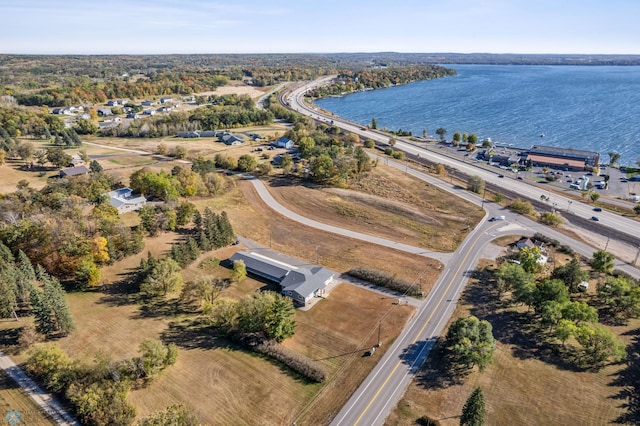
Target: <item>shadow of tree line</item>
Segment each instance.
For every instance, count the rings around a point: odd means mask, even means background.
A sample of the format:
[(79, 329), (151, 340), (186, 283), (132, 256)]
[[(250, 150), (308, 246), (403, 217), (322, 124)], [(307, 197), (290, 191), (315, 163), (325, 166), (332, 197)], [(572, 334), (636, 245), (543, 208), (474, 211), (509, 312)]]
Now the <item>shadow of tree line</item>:
[(624, 334), (633, 336), (632, 342), (628, 345), (627, 350), (626, 368), (617, 373), (615, 378), (610, 384), (610, 386), (619, 386), (623, 388), (615, 395), (610, 398), (623, 401), (619, 407), (623, 408), (627, 411), (614, 420), (615, 423), (622, 424), (640, 424), (640, 328), (630, 331)]

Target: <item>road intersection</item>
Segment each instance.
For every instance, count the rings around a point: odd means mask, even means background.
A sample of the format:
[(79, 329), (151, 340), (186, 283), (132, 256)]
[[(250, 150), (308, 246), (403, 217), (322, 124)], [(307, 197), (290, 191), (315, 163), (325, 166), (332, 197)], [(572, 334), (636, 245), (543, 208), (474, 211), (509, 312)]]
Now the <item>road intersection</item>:
[[(333, 420), (331, 425), (382, 425), (425, 360), (454, 310), (458, 300), (485, 247), (496, 238), (505, 235), (521, 235), (530, 236), (538, 232), (569, 246), (578, 253), (590, 259), (595, 249), (569, 237), (552, 228), (513, 213), (506, 214), (504, 209), (473, 194), (395, 161), (385, 159), (385, 163), (470, 201), (487, 211), (490, 216), (506, 216), (506, 221), (492, 222), (484, 220), (470, 232), (460, 246), (447, 260), (442, 273), (429, 295), (412, 319), (369, 375)], [(455, 159), (425, 150), (406, 141), (397, 140), (395, 148), (455, 168), (468, 175), (478, 175), (487, 181), (533, 199), (540, 198), (540, 189), (519, 181), (499, 178), (498, 174)], [(311, 88), (330, 79), (325, 78), (297, 88), (282, 96), (290, 108), (318, 120), (326, 122), (382, 144), (388, 143), (389, 136), (326, 114), (314, 107), (308, 106), (303, 100), (304, 93)], [(609, 212), (603, 212), (599, 214), (607, 224), (636, 238), (640, 238), (640, 227), (637, 222)], [(565, 205), (575, 213), (587, 218), (592, 214), (591, 207), (560, 195), (550, 194), (550, 202), (557, 206)], [(637, 278), (640, 274), (638, 269), (616, 259), (615, 267)]]

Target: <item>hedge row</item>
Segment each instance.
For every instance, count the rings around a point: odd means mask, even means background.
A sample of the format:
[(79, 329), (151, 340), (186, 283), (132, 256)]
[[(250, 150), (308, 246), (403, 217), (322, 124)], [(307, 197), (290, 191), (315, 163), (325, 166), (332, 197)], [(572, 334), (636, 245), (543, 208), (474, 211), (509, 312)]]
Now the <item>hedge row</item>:
[(274, 341), (266, 341), (254, 348), (258, 352), (278, 361), (300, 374), (313, 381), (320, 383), (324, 381), (328, 374), (324, 366), (314, 361), (299, 353), (289, 349), (281, 345)]
[(421, 292), (419, 287), (407, 281), (398, 278), (386, 272), (363, 267), (356, 267), (347, 272), (347, 275), (366, 281), (379, 286), (383, 287), (411, 296), (421, 296)]
[(261, 336), (256, 333), (230, 333), (229, 337), (233, 340), (241, 344), (249, 349), (264, 355), (272, 359), (281, 363), (297, 373), (311, 380), (319, 383), (324, 381), (328, 374), (324, 366), (295, 351), (291, 350), (272, 340), (266, 340)]

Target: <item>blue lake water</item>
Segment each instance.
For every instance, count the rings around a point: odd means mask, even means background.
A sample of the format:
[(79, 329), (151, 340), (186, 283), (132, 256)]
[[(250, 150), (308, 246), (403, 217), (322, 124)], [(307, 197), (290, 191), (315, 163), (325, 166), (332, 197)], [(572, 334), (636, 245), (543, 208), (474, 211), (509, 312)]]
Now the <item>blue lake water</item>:
[(438, 127), (447, 128), (447, 139), (451, 139), (455, 131), (478, 134), (480, 140), (489, 137), (495, 142), (526, 148), (536, 144), (599, 151), (603, 162), (609, 162), (608, 152), (614, 151), (621, 154), (620, 164), (634, 165), (640, 156), (640, 67), (475, 65), (448, 65), (458, 72), (457, 76), (352, 94), (337, 98), (326, 98), (315, 101), (318, 106), (349, 120), (367, 125), (375, 117), (379, 128), (408, 130), (421, 137), (425, 128), (432, 137)]

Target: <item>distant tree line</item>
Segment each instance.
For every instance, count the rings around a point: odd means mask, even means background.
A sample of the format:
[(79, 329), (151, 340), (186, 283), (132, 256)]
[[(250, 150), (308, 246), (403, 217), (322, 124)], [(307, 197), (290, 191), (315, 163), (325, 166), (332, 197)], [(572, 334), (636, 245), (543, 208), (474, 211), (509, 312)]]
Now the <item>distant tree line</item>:
[(357, 91), (372, 89), (376, 89), (423, 80), (427, 80), (449, 76), (453, 76), (457, 74), (455, 70), (435, 65), (410, 65), (406, 66), (393, 66), (387, 67), (369, 68), (359, 71), (344, 70), (339, 73), (337, 77), (331, 84), (319, 87), (307, 92), (307, 96), (314, 98), (320, 98), (333, 95), (340, 95)]

